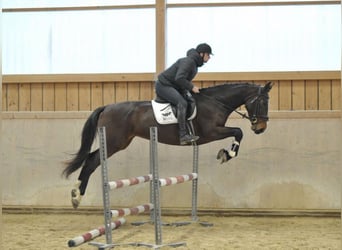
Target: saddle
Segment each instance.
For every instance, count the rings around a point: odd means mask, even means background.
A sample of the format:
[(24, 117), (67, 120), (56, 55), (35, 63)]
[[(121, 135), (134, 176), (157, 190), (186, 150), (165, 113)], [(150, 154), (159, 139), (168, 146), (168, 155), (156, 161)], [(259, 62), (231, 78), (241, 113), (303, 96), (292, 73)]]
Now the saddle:
[[(154, 114), (155, 118), (159, 124), (173, 124), (178, 123), (177, 116), (177, 108), (169, 103), (158, 96), (155, 98), (156, 99), (151, 101)], [(191, 97), (186, 97), (186, 99), (188, 103), (187, 111), (187, 115), (186, 116), (188, 121), (189, 121), (193, 120), (196, 116), (197, 113), (196, 104), (193, 98)]]

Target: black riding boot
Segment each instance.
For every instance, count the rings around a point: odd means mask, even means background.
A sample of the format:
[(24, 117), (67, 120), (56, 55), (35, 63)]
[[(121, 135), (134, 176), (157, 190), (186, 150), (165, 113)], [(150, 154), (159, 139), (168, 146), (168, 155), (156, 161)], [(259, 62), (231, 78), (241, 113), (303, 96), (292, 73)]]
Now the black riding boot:
[(189, 144), (196, 141), (200, 138), (197, 136), (188, 134), (186, 128), (186, 112), (185, 108), (181, 105), (178, 105), (177, 108), (177, 116), (179, 127), (179, 131), (180, 145), (184, 145)]

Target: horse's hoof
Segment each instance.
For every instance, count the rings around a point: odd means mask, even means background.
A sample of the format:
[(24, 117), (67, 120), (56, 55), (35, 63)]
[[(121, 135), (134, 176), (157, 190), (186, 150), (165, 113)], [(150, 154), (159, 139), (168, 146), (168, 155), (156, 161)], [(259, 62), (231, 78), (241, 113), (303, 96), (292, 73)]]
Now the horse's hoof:
[(80, 203), (81, 197), (78, 189), (73, 189), (71, 192), (71, 202), (74, 209), (77, 209)]
[(75, 199), (72, 199), (72, 205), (74, 209), (77, 209), (79, 205), (79, 201)]
[(225, 162), (226, 162), (232, 158), (233, 157), (229, 156), (228, 151), (224, 149), (221, 149), (218, 153), (216, 158), (218, 159), (216, 160), (221, 160), (220, 164), (224, 163)]

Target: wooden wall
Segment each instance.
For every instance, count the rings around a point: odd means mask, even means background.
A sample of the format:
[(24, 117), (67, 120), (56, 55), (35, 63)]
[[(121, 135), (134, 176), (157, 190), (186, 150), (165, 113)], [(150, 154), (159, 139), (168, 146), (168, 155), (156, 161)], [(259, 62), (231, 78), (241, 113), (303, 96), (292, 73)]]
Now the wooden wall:
[[(111, 103), (133, 100), (151, 100), (154, 96), (154, 74), (103, 74), (81, 75), (8, 75), (3, 77), (2, 96), (2, 105), (3, 111), (13, 112), (64, 111), (90, 111), (99, 106)], [(294, 72), (250, 73), (202, 73), (195, 78), (194, 83), (201, 88), (228, 82), (247, 81), (263, 84), (268, 81), (273, 81), (275, 85), (270, 93), (270, 111), (327, 111), (340, 110), (341, 81), (339, 71), (330, 71), (328, 72)]]
[(3, 84), (3, 107), (4, 111), (89, 111), (94, 109), (99, 106), (106, 104), (130, 100), (149, 100), (153, 97), (152, 82), (80, 82), (76, 83), (17, 83)]

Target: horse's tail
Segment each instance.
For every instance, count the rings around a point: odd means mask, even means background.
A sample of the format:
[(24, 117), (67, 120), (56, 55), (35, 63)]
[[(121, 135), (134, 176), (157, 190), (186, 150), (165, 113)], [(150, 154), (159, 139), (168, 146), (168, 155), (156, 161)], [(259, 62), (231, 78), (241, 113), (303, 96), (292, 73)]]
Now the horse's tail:
[(66, 166), (62, 174), (63, 175), (67, 178), (68, 178), (70, 174), (74, 172), (81, 167), (84, 162), (88, 157), (91, 149), (91, 147), (96, 136), (97, 121), (98, 121), (100, 115), (103, 111), (105, 107), (106, 106), (102, 106), (93, 111), (93, 112), (89, 117), (84, 125), (82, 132), (81, 146), (80, 147), (79, 151), (78, 151), (73, 159), (67, 162), (66, 161)]

